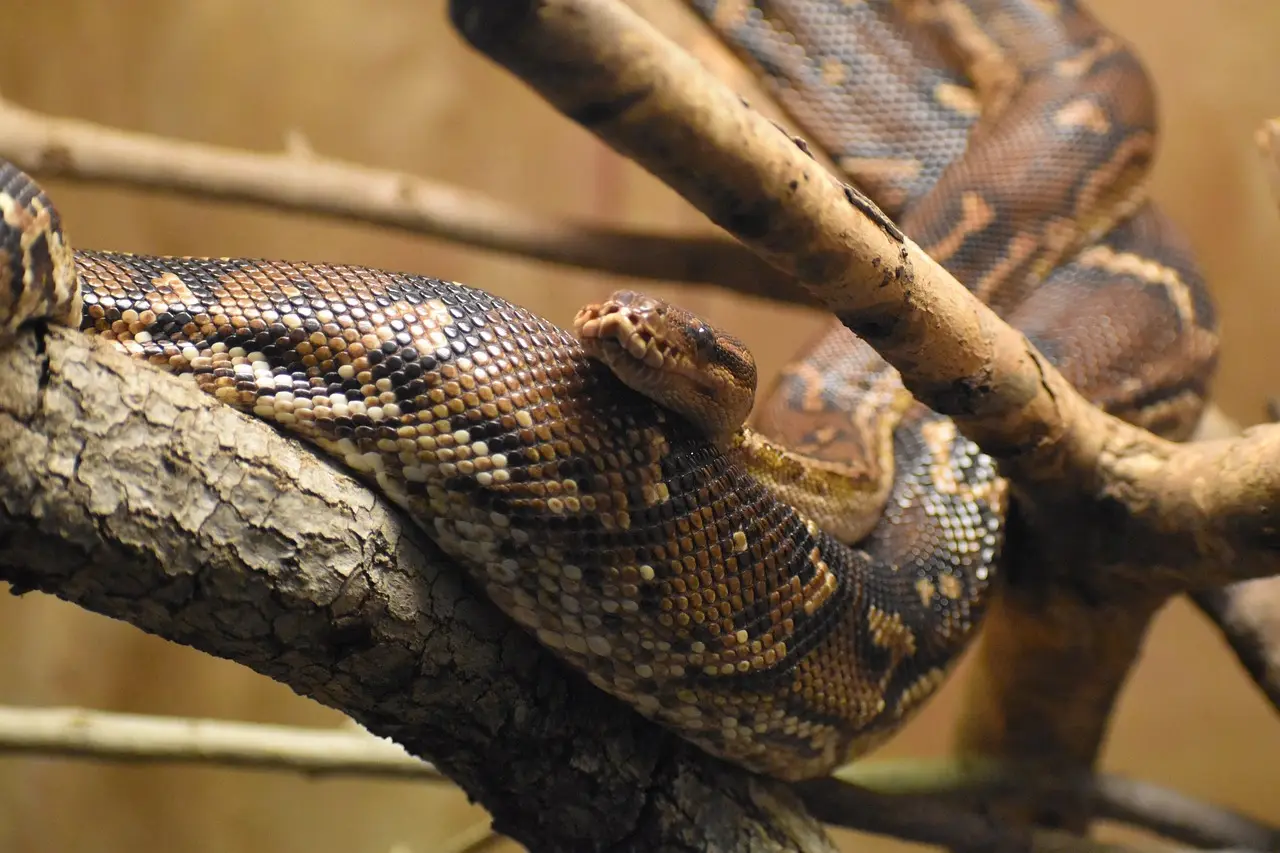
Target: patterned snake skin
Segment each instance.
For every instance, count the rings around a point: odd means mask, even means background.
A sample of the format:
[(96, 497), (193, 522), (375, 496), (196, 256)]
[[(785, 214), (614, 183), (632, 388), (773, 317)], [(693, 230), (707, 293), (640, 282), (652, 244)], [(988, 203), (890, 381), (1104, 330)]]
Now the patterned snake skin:
[[(742, 428), (740, 413), (707, 423), (714, 395), (653, 399), (626, 384), (573, 335), (503, 300), (459, 284), (356, 267), (237, 259), (183, 259), (71, 250), (52, 205), (27, 175), (7, 163), (0, 167), (0, 340), (41, 318), (82, 328), (167, 371), (190, 375), (208, 394), (322, 447), (403, 507), (506, 613), (597, 685), (719, 756), (788, 780), (824, 774), (890, 735), (935, 689), (978, 625), (1000, 557), (1007, 492), (993, 465), (944, 418), (907, 399), (895, 371), (840, 326), (808, 346)], [(1088, 396), (1110, 410), (1173, 437), (1186, 436), (1198, 416), (1216, 353), (1212, 306), (1183, 244), (1138, 191), (1154, 140), (1150, 96), (1140, 67), (1119, 42), (1068, 0), (888, 2), (833, 0), (692, 0), (712, 28), (759, 72), (798, 123), (923, 246), (1034, 341)], [(755, 371), (727, 337), (669, 306), (670, 333), (699, 356), (699, 371), (733, 366), (731, 379), (750, 401)], [(604, 312), (627, 317), (605, 323), (642, 363), (657, 344), (637, 337), (644, 317), (615, 302), (580, 314), (579, 332), (598, 336)], [(676, 378), (705, 389), (696, 371)]]

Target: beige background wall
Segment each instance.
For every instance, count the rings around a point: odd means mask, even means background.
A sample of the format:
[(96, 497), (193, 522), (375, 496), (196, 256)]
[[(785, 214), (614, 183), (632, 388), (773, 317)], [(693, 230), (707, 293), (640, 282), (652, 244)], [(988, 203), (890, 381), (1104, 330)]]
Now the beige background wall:
[[(27, 107), (156, 133), (258, 149), (278, 148), (289, 130), (301, 131), (320, 152), (462, 184), (535, 209), (677, 228), (699, 225), (676, 197), (557, 116), (512, 80), (465, 50), (445, 20), (443, 0), (388, 0), (381, 3), (224, 0), (47, 0), (8, 4), (0, 62), (0, 94)], [(1220, 298), (1225, 344), (1217, 401), (1242, 421), (1258, 420), (1264, 395), (1280, 391), (1280, 344), (1272, 326), (1280, 308), (1280, 224), (1252, 145), (1258, 122), (1280, 111), (1280, 4), (1270, 0), (1093, 0), (1093, 9), (1136, 45), (1157, 80), (1165, 118), (1164, 142), (1155, 180), (1155, 194), (1190, 233)], [(484, 816), (452, 789), (378, 783), (308, 782), (281, 776), (209, 770), (110, 767), (55, 761), (0, 759), (0, 850), (221, 851), (384, 853), (400, 842), (406, 851), (425, 851)], [(50, 182), (74, 241), (83, 246), (169, 253), (284, 256), (366, 263), (460, 279), (522, 302), (558, 321), (617, 283), (355, 226)], [(71, 704), (107, 709), (321, 725), (338, 717), (249, 672), (39, 596), (0, 602), (0, 703)], [(1117, 717), (1105, 765), (1264, 815), (1280, 817), (1280, 728), (1207, 627), (1186, 608), (1177, 604), (1161, 619)], [(811, 316), (716, 293), (687, 293), (680, 299), (745, 337), (769, 376), (819, 322)], [(952, 688), (884, 752), (927, 755), (944, 749), (956, 691)], [(888, 849), (864, 839), (858, 850)]]

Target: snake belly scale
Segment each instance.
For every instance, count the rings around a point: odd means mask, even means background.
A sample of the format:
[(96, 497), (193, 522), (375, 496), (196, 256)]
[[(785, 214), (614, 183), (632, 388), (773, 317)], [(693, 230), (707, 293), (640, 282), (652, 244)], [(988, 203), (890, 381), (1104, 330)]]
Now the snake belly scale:
[[(896, 372), (840, 327), (812, 343), (767, 396), (750, 427), (730, 417), (716, 435), (680, 400), (662, 404), (628, 384), (576, 335), (495, 296), (453, 282), (351, 266), (242, 259), (170, 258), (70, 249), (52, 204), (28, 176), (7, 162), (0, 169), (0, 341), (34, 319), (75, 325), (164, 370), (190, 376), (208, 394), (318, 446), (405, 509), (502, 610), (595, 684), (715, 754), (787, 780), (821, 775), (890, 735), (937, 687), (978, 626), (999, 563), (1007, 489), (991, 462), (944, 417), (904, 398)], [(1109, 339), (1088, 316), (1058, 326), (1030, 313), (1024, 327), (1096, 401), (1180, 432), (1196, 412), (1208, 368), (1211, 313), (1191, 265), (1155, 215), (1123, 193), (1095, 193), (1088, 226), (1041, 228), (1048, 219), (1084, 222), (1054, 192), (1025, 226), (996, 201), (988, 201), (995, 255), (956, 248), (955, 259), (1008, 267), (988, 290), (1011, 316), (1023, 303), (1005, 282), (1050, 283), (1084, 303), (1129, 285), (1142, 296), (1120, 304), (1161, 334)], [(963, 168), (982, 137), (968, 118), (936, 120), (939, 111), (984, 101), (1015, 119), (1025, 109), (1008, 87), (971, 88), (977, 56), (936, 46), (965, 34), (938, 16), (905, 15), (903, 8), (947, 5), (777, 0), (767, 5), (696, 3), (732, 46), (768, 51), (771, 36), (819, 53), (830, 30), (793, 24), (809, 13), (833, 15), (865, 4), (905, 36), (880, 41), (855, 28), (840, 48), (896, 57), (902, 90), (931, 115), (925, 134), (902, 130), (853, 98), (846, 136), (856, 142), (842, 161), (910, 230), (936, 219), (981, 236), (967, 219), (995, 174)], [(762, 11), (795, 13), (791, 29), (739, 30), (739, 23), (764, 20)], [(697, 350), (707, 335), (688, 317), (682, 327)], [(1124, 376), (1130, 361), (1144, 356), (1156, 369)], [(1158, 300), (1177, 291), (1184, 296), (1171, 310)], [(918, 74), (954, 88), (912, 84)], [(713, 353), (727, 338), (710, 329)], [(814, 133), (830, 151), (841, 141)]]

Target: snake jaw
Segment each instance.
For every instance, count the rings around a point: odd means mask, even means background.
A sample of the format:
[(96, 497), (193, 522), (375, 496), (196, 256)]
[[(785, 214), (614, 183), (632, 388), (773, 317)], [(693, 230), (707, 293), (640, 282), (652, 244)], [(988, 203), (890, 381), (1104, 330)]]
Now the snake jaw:
[(582, 309), (575, 319), (575, 332), (590, 355), (605, 360), (607, 353), (630, 359), (634, 363), (631, 367), (643, 366), (652, 370), (673, 369), (677, 367), (678, 356), (668, 345), (661, 314), (656, 312), (645, 314), (613, 301), (600, 305), (591, 305)]
[(717, 333), (691, 313), (656, 298), (630, 291), (619, 291), (602, 303), (585, 306), (574, 319), (574, 330), (587, 354), (608, 366), (620, 380), (632, 388), (692, 422), (718, 445), (730, 441), (750, 412), (755, 390), (754, 362), (739, 355), (746, 350), (737, 340)]

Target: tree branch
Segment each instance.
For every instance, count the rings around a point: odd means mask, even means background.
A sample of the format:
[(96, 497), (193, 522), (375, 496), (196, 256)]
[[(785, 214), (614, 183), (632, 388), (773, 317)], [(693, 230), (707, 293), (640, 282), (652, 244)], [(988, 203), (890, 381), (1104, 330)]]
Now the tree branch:
[[(1280, 711), (1280, 576), (1241, 582), (1192, 594), (1193, 601), (1221, 632), (1249, 676), (1276, 709)], [(1195, 438), (1202, 440), (1226, 438), (1240, 434), (1240, 425), (1216, 408), (1210, 408), (1201, 422)]]
[[(437, 853), (479, 853), (492, 847), (502, 840), (502, 836), (494, 832), (489, 824), (485, 822), (480, 822), (465, 829), (440, 844), (437, 848)], [(394, 849), (391, 853), (400, 853)], [(404, 853), (411, 853), (407, 849)]]
[[(962, 432), (998, 460), (1018, 499), (1004, 559), (1006, 587), (987, 615), (958, 741), (960, 750), (1036, 763), (1048, 773), (1088, 769), (1097, 757), (1112, 707), (1153, 616), (1171, 595), (1280, 573), (1280, 429), (1256, 429), (1232, 440), (1173, 444), (1091, 406), (1022, 334), (1008, 326), (906, 237), (871, 202), (814, 162), (806, 152), (623, 5), (600, 0), (451, 0), (450, 14), (464, 37), (566, 115), (654, 174), (767, 261), (789, 274), (897, 368), (916, 399), (953, 418)], [(1082, 800), (1012, 808), (1006, 815), (1021, 822), (1084, 828), (1090, 805)]]
[[(831, 780), (821, 780), (800, 791), (817, 815), (827, 816), (844, 795), (857, 800), (865, 791), (896, 798), (904, 803), (918, 800), (963, 805), (983, 814), (991, 797), (1016, 798), (1037, 790), (1041, 796), (1084, 798), (1091, 803), (1096, 816), (1156, 833), (1175, 841), (1200, 847), (1240, 847), (1263, 850), (1280, 849), (1280, 828), (1149, 783), (1106, 774), (1059, 777), (1030, 776), (994, 761), (942, 759), (904, 759), (854, 764), (837, 771)], [(860, 793), (842, 794), (842, 788), (851, 788)], [(812, 802), (816, 798), (825, 808)]]
[[(1079, 781), (1028, 779), (978, 765), (945, 760), (869, 761), (840, 769), (835, 779), (803, 784), (796, 791), (827, 822), (861, 831), (872, 831), (918, 842), (977, 847), (1006, 844), (1011, 836), (982, 816), (983, 798), (1041, 786), (1056, 792), (1081, 787), (1098, 806), (1098, 815), (1161, 834), (1174, 840), (1202, 846), (1243, 846), (1269, 850), (1280, 843), (1280, 830), (1146, 783), (1104, 775)], [(406, 753), (402, 747), (353, 728), (317, 729), (215, 720), (134, 715), (74, 708), (0, 706), (0, 754), (50, 756), (133, 763), (184, 763), (298, 773), (317, 778), (350, 777), (412, 781), (449, 781), (431, 765)], [(495, 837), (486, 821), (464, 831), (444, 847), (480, 850)], [(1031, 834), (1032, 849), (1057, 842), (1042, 833)]]
[(494, 815), (494, 829), (539, 850), (693, 850), (831, 851), (830, 843), (785, 788), (716, 762), (622, 706), (561, 666), (461, 580), (462, 575), (415, 528), (349, 477), (264, 424), (216, 402), (190, 383), (150, 368), (70, 330), (54, 329), (39, 337), (26, 332), (0, 355), (0, 577), (19, 593), (36, 588), (169, 639), (241, 663), (357, 720), (372, 732), (430, 760)]
[(258, 153), (121, 130), (83, 121), (46, 116), (0, 100), (0, 156), (35, 174), (262, 205), (276, 209), (389, 227), (505, 254), (633, 278), (711, 284), (769, 300), (816, 304), (797, 288), (786, 284), (784, 275), (736, 243), (720, 237), (646, 233), (560, 218), (513, 206), (472, 191), (408, 175), (322, 157), (296, 144), (279, 153)]
[(447, 781), (434, 766), (406, 753), (400, 745), (351, 729), (316, 729), (203, 719), (189, 719), (115, 713), (74, 708), (34, 708), (0, 707), (0, 754), (28, 754), (141, 763), (195, 763), (254, 769), (291, 771), (314, 777), (348, 776), (435, 781)]
[(1280, 118), (1272, 118), (1263, 123), (1255, 133), (1255, 141), (1262, 159), (1263, 165), (1273, 197), (1276, 201), (1280, 203)]
[[(1255, 430), (1234, 441), (1181, 445), (1162, 440), (1091, 406), (1040, 353), (899, 231), (873, 204), (825, 170), (772, 123), (751, 109), (692, 59), (622, 4), (599, 0), (452, 0), (453, 22), (473, 45), (522, 79), (556, 108), (650, 171), (763, 258), (800, 281), (809, 292), (898, 368), (916, 398), (955, 419), (962, 432), (996, 457), (1017, 488), (1036, 490), (1037, 497), (1109, 503), (1128, 537), (1137, 536), (1159, 570), (1139, 582), (1164, 594), (1220, 583), (1280, 573), (1279, 466), (1256, 466), (1256, 459), (1280, 458), (1280, 430)], [(1100, 570), (1112, 571), (1133, 556), (1138, 542), (1095, 543)], [(1206, 483), (1197, 475), (1206, 469), (1222, 472)]]
[(1280, 577), (1270, 577), (1231, 585), (1198, 593), (1195, 597), (1196, 603), (1221, 631), (1248, 674), (1274, 707), (1280, 710)]

